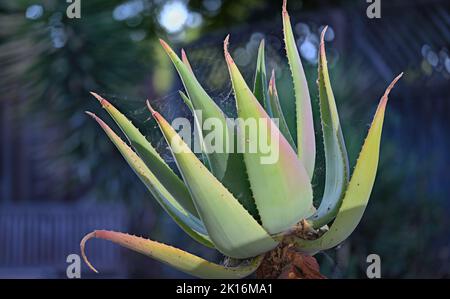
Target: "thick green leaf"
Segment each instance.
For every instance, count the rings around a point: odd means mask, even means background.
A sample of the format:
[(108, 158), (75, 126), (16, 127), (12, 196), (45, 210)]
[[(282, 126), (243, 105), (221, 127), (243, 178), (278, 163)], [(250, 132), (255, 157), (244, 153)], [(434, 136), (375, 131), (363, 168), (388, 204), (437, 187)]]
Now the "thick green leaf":
[(150, 169), (145, 164), (137, 154), (118, 136), (114, 132), (111, 128), (93, 113), (87, 112), (90, 116), (94, 118), (117, 148), (130, 166), (152, 194), (157, 201), (182, 229), (193, 238), (204, 245), (210, 247), (214, 247), (209, 238), (206, 230), (201, 220), (182, 207), (173, 196), (158, 179)]
[(209, 279), (234, 279), (243, 278), (253, 273), (258, 267), (262, 260), (262, 255), (251, 260), (242, 262), (240, 266), (228, 267), (213, 263), (194, 255), (174, 247), (144, 238), (118, 232), (101, 230), (96, 230), (86, 235), (82, 240), (80, 244), (81, 252), (83, 258), (86, 263), (94, 272), (99, 273), (89, 261), (85, 253), (85, 246), (87, 241), (93, 238), (107, 240), (160, 261), (173, 267), (183, 272), (200, 278)]
[(311, 253), (335, 247), (345, 240), (352, 233), (359, 223), (367, 205), (374, 183), (376, 175), (379, 158), (379, 153), (381, 137), (385, 111), (389, 93), (399, 79), (403, 75), (401, 74), (394, 79), (387, 89), (381, 100), (361, 151), (343, 200), (335, 220), (328, 231), (318, 239), (312, 241), (297, 239), (297, 246), (300, 250)]
[(95, 93), (91, 92), (91, 93), (100, 103), (113, 119), (122, 131), (136, 152), (162, 185), (167, 189), (181, 206), (195, 216), (198, 217), (198, 215), (191, 198), (189, 192), (183, 182), (172, 170), (160, 156), (143, 134), (117, 109), (105, 99)]
[[(224, 49), (236, 100), (238, 115), (242, 121), (239, 122), (241, 143), (250, 146), (244, 149), (244, 158), (251, 186), (263, 226), (272, 234), (280, 233), (290, 228), (302, 219), (312, 215), (312, 190), (309, 178), (303, 166), (298, 159), (295, 153), (276, 125), (267, 114), (257, 100), (243, 78), (228, 51), (228, 36), (224, 43)], [(253, 130), (249, 132), (248, 127), (245, 122), (254, 122), (257, 133)], [(262, 153), (260, 143), (267, 143), (268, 148), (267, 153)], [(245, 136), (249, 133), (254, 135)]]
[(269, 104), (271, 108), (272, 114), (272, 118), (278, 119), (278, 125), (281, 132), (286, 139), (294, 150), (297, 151), (295, 143), (290, 132), (282, 110), (276, 86), (275, 71), (273, 70), (269, 84), (268, 93), (269, 100)]
[(295, 96), (296, 110), (297, 134), (297, 145), (298, 157), (302, 162), (311, 180), (314, 172), (315, 158), (316, 153), (314, 127), (311, 104), (310, 95), (306, 78), (300, 58), (289, 17), (287, 10), (287, 0), (284, 0), (283, 5), (283, 29), (287, 55), (293, 79)]
[(257, 63), (254, 81), (254, 85), (253, 92), (256, 98), (270, 116), (273, 117), (272, 113), (271, 108), (268, 101), (268, 93), (266, 68), (265, 57), (265, 43), (263, 38), (260, 44), (258, 52)]
[[(225, 115), (212, 99), (210, 97), (199, 83), (194, 75), (185, 55), (185, 62), (182, 61), (170, 47), (169, 45), (162, 40), (160, 40), (163, 47), (169, 57), (172, 61), (181, 78), (189, 98), (193, 104), (194, 110), (200, 122), (203, 136), (204, 137), (213, 131), (209, 129), (205, 129), (204, 122), (208, 119), (216, 119), (223, 125), (221, 126), (223, 139), (218, 141), (224, 146), (223, 150), (219, 152), (208, 149), (209, 153), (207, 154), (213, 174), (219, 179), (222, 179), (226, 171), (229, 151), (227, 147), (228, 141), (231, 137), (231, 133), (226, 125)], [(201, 115), (197, 114), (201, 111)]]
[(195, 114), (201, 129), (202, 137), (206, 139), (208, 135), (214, 131), (205, 127), (205, 122), (209, 120), (215, 120), (220, 122), (220, 127), (215, 130), (222, 130), (223, 140), (215, 140), (215, 142), (223, 145), (222, 149), (218, 151), (210, 151), (208, 144), (204, 144), (204, 150), (208, 151), (207, 155), (211, 171), (222, 183), (241, 203), (257, 220), (258, 216), (248, 181), (243, 160), (242, 154), (237, 152), (236, 148), (232, 148), (231, 145), (236, 145), (235, 139), (236, 137), (234, 126), (228, 126), (224, 113), (222, 111), (209, 96), (197, 80), (193, 72), (185, 52), (183, 50), (183, 60), (180, 60), (173, 50), (165, 42), (161, 40), (161, 44), (172, 61), (180, 76), (190, 99), (193, 105)]
[(244, 258), (253, 257), (261, 254), (276, 247), (278, 243), (270, 236), (246, 210), (239, 202), (216, 178), (198, 159), (165, 119), (158, 113), (149, 106), (150, 109), (169, 145), (179, 169), (190, 191), (197, 209), (210, 237), (219, 251), (228, 256), (235, 258)]
[(318, 66), (318, 79), (321, 122), (324, 142), (325, 159), (326, 167), (325, 188), (322, 201), (316, 213), (311, 219), (314, 228), (319, 228), (327, 224), (334, 219), (342, 202), (342, 200), (349, 178), (349, 166), (348, 157), (333, 93), (329, 76), (325, 51), (324, 38), (327, 27), (322, 30)]
[(206, 165), (209, 170), (211, 170), (207, 156), (204, 143), (203, 142), (203, 137), (200, 131), (199, 130), (200, 126), (199, 121), (194, 111), (194, 108), (191, 101), (185, 93), (181, 91), (179, 91), (180, 96), (191, 111), (194, 119), (195, 124), (195, 128), (194, 133), (196, 138), (198, 138), (198, 141), (202, 151), (202, 162)]

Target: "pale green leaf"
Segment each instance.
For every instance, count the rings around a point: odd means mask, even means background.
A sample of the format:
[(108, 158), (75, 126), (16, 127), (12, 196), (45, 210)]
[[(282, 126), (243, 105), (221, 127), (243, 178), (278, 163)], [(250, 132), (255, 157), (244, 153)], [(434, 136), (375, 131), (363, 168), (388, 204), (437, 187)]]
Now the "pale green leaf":
[(275, 72), (273, 69), (269, 85), (268, 92), (269, 100), (269, 104), (271, 108), (272, 114), (272, 119), (278, 119), (278, 125), (281, 132), (286, 139), (294, 150), (297, 151), (296, 146), (288, 127), (287, 123), (284, 116), (279, 99), (275, 78)]
[(169, 145), (179, 169), (190, 191), (197, 209), (210, 237), (218, 250), (228, 256), (235, 258), (244, 258), (253, 257), (261, 254), (276, 247), (277, 243), (251, 215), (247, 211), (239, 202), (216, 178), (201, 162), (192, 152), (189, 147), (164, 118), (149, 106), (150, 109)]
[(376, 175), (379, 158), (379, 154), (381, 137), (385, 111), (389, 93), (399, 79), (403, 75), (401, 74), (394, 79), (387, 89), (381, 100), (356, 164), (355, 168), (337, 215), (329, 230), (319, 238), (312, 241), (297, 239), (297, 246), (300, 250), (311, 253), (332, 248), (338, 245), (346, 239), (352, 233), (359, 223), (362, 217), (369, 200), (374, 183)]
[(206, 230), (201, 220), (182, 207), (166, 188), (150, 170), (136, 153), (118, 136), (114, 132), (110, 127), (94, 114), (87, 112), (90, 116), (94, 118), (117, 148), (130, 166), (141, 180), (146, 186), (153, 196), (163, 208), (186, 233), (199, 242), (208, 247), (214, 247), (209, 238)]
[(296, 108), (297, 138), (297, 146), (298, 156), (305, 168), (311, 180), (314, 173), (315, 158), (316, 152), (315, 139), (313, 119), (310, 96), (307, 82), (296, 44), (296, 40), (293, 33), (289, 15), (286, 6), (288, 1), (284, 0), (283, 7), (283, 29), (287, 55), (290, 68), (292, 75), (294, 88)]
[[(224, 44), (225, 56), (228, 66), (236, 100), (238, 115), (242, 121), (238, 123), (241, 134), (241, 144), (249, 145), (244, 150), (244, 158), (250, 183), (263, 226), (272, 234), (279, 233), (288, 229), (302, 219), (311, 215), (312, 207), (312, 190), (309, 178), (303, 166), (298, 159), (295, 152), (281, 133), (276, 125), (267, 114), (257, 100), (243, 78), (228, 51), (228, 36)], [(262, 143), (267, 143), (268, 150), (264, 154), (259, 146)], [(244, 122), (253, 123), (257, 132), (248, 130), (248, 126)], [(254, 135), (245, 136), (250, 133)]]
[(198, 138), (198, 141), (200, 145), (202, 152), (202, 162), (206, 165), (209, 170), (211, 170), (211, 168), (207, 156), (202, 134), (199, 130), (200, 126), (200, 124), (196, 114), (195, 113), (192, 103), (188, 97), (184, 92), (180, 91), (178, 92), (185, 103), (189, 108), (190, 109), (194, 119), (195, 124), (195, 128), (194, 133), (196, 138)]
[(87, 258), (85, 251), (86, 242), (93, 238), (107, 240), (160, 261), (173, 267), (185, 273), (204, 279), (234, 279), (243, 278), (253, 273), (258, 267), (262, 260), (262, 256), (257, 257), (247, 261), (243, 261), (240, 265), (233, 267), (229, 267), (210, 262), (204, 259), (174, 247), (144, 238), (118, 232), (101, 230), (96, 230), (86, 235), (82, 240), (80, 244), (81, 252), (83, 258), (86, 263), (94, 272), (98, 273)]
[(105, 99), (95, 93), (91, 92), (92, 95), (99, 101), (102, 106), (109, 114), (119, 127), (127, 138), (131, 145), (146, 165), (152, 172), (158, 180), (186, 210), (190, 212), (194, 216), (198, 217), (198, 215), (191, 198), (189, 192), (183, 182), (173, 171), (160, 156), (143, 134), (131, 123), (131, 121), (110, 103)]
[[(215, 131), (221, 131), (222, 140), (215, 140), (216, 144), (222, 145), (221, 150), (210, 149), (207, 141), (203, 145), (203, 150), (207, 151), (207, 155), (211, 171), (222, 183), (257, 220), (258, 216), (246, 174), (242, 154), (236, 151), (231, 145), (237, 145), (234, 141), (236, 137), (234, 126), (229, 126), (222, 111), (209, 96), (197, 80), (193, 72), (187, 57), (186, 53), (182, 51), (183, 60), (180, 60), (174, 51), (170, 48), (168, 44), (161, 40), (161, 44), (172, 61), (181, 78), (189, 98), (193, 105), (197, 120), (200, 128), (201, 138), (207, 138), (208, 134), (215, 134)], [(205, 122), (209, 120), (215, 120), (221, 122), (218, 128), (211, 129), (205, 128)]]
[(254, 85), (253, 92), (256, 98), (270, 116), (272, 117), (272, 113), (271, 108), (268, 101), (268, 96), (267, 91), (268, 93), (267, 78), (266, 70), (265, 55), (265, 44), (264, 39), (262, 39), (258, 51), (257, 62), (254, 81)]
[(319, 228), (329, 223), (335, 217), (342, 202), (343, 195), (349, 178), (349, 165), (347, 153), (336, 105), (328, 71), (324, 42), (324, 38), (327, 27), (322, 30), (320, 46), (318, 69), (318, 79), (321, 120), (324, 143), (325, 159), (326, 170), (324, 195), (316, 214), (311, 219), (314, 228)]
[[(218, 178), (222, 179), (225, 173), (227, 167), (228, 153), (230, 152), (227, 147), (229, 138), (231, 138), (231, 134), (228, 127), (226, 124), (225, 116), (221, 109), (217, 105), (210, 97), (199, 83), (194, 75), (185, 55), (185, 62), (182, 61), (170, 47), (169, 45), (162, 40), (160, 40), (163, 47), (169, 57), (172, 61), (181, 78), (189, 98), (194, 108), (194, 112), (200, 122), (203, 137), (207, 136), (209, 133), (213, 133), (213, 130), (207, 129), (204, 126), (204, 122), (208, 119), (215, 119), (220, 121), (223, 139), (218, 141), (225, 147), (220, 152), (207, 149), (209, 153), (207, 154), (213, 174)], [(198, 115), (200, 111), (202, 115)]]

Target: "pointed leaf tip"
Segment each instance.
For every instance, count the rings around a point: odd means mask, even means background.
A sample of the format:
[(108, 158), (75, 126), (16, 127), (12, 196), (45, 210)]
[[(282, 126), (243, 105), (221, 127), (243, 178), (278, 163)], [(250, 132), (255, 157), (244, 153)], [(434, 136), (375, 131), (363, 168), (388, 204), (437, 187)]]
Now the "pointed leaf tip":
[(163, 39), (159, 39), (160, 43), (165, 51), (169, 56), (171, 59), (172, 61), (174, 56), (175, 57), (176, 56), (178, 58), (177, 54), (174, 51), (167, 42), (166, 43)]
[(110, 103), (105, 99), (96, 93), (91, 91), (90, 94), (96, 98), (102, 106), (109, 105)]
[(283, 13), (287, 13), (287, 0), (283, 0), (283, 2), (282, 9)]
[(328, 28), (328, 25), (325, 25), (321, 32), (321, 36), (320, 41), (321, 42), (320, 46), (323, 46), (326, 32)]
[(152, 116), (156, 118), (159, 118), (160, 116), (158, 112), (154, 110), (149, 101), (148, 99), (146, 102), (146, 104), (148, 108), (151, 113)]
[(96, 117), (97, 116), (93, 113), (89, 111), (85, 111), (86, 114), (95, 119)]
[(325, 45), (325, 35), (328, 28), (328, 25), (326, 25), (322, 30), (320, 36), (320, 46), (319, 44), (320, 49), (319, 53), (320, 59), (324, 60), (323, 61), (323, 64), (326, 64), (326, 60)]
[(89, 111), (85, 111), (85, 113), (91, 117), (99, 124), (101, 128), (106, 129), (104, 128), (109, 128), (107, 124), (100, 118), (95, 114)]
[(184, 49), (181, 49), (182, 62), (184, 63), (191, 73), (193, 73), (193, 70), (190, 63), (186, 53)]
[(266, 110), (267, 114), (271, 117), (273, 116), (270, 106), (268, 96), (268, 90), (267, 77), (265, 55), (265, 40), (261, 39), (259, 47), (257, 53), (257, 59), (253, 85), (253, 93), (256, 98), (261, 105)]
[(318, 58), (322, 59), (322, 65), (324, 65), (327, 63), (325, 47), (325, 35), (328, 28), (328, 25), (324, 25), (326, 26), (322, 29), (320, 36), (320, 43), (319, 48), (320, 46), (319, 53), (320, 57)]
[(93, 96), (98, 100), (101, 101), (102, 100), (101, 95), (100, 97), (97, 93), (90, 91), (89, 93)]
[(167, 50), (168, 49), (170, 49), (170, 47), (167, 43), (167, 41), (166, 43), (163, 39), (159, 39), (159, 41), (163, 48)]
[(225, 39), (224, 42), (224, 54), (227, 61), (227, 62), (231, 63), (235, 63), (234, 62), (228, 50), (229, 45), (229, 41), (230, 35), (228, 34)]
[(93, 238), (94, 238), (98, 237), (96, 235), (97, 231), (94, 231), (84, 236), (80, 243), (80, 248), (82, 257), (85, 262), (89, 268), (93, 271), (98, 274), (99, 273), (97, 269), (91, 264), (87, 257), (85, 253), (85, 246), (87, 241)]
[(391, 91), (396, 84), (402, 77), (404, 73), (403, 72), (393, 79), (393, 80), (390, 84), (385, 91), (385, 92), (380, 102), (380, 107), (385, 107), (387, 103), (388, 99), (388, 97)]

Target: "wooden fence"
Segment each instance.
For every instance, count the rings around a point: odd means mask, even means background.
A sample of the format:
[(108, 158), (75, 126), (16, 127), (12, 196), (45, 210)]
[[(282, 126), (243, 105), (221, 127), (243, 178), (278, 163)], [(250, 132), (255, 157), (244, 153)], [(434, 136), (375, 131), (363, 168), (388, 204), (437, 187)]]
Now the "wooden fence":
[[(0, 205), (0, 278), (24, 277), (29, 278), (47, 277), (49, 278), (66, 277), (66, 269), (68, 265), (65, 260), (69, 254), (80, 254), (79, 244), (82, 237), (87, 233), (95, 229), (107, 229), (123, 231), (127, 231), (129, 224), (128, 216), (125, 208), (119, 205), (104, 205), (98, 206), (94, 205), (42, 204), (28, 205)], [(121, 248), (106, 242), (91, 241), (87, 247), (89, 257), (96, 266), (103, 271), (103, 277), (108, 276), (113, 277), (126, 275), (126, 264)], [(82, 261), (82, 274), (91, 275)]]

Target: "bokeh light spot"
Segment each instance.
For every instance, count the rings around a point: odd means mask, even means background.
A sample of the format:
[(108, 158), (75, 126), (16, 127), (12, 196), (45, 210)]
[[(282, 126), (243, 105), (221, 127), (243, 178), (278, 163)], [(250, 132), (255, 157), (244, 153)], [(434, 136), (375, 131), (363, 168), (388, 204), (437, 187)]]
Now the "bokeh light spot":
[(144, 5), (143, 1), (139, 0), (132, 0), (134, 1), (129, 1), (118, 6), (114, 9), (113, 14), (113, 18), (118, 21), (122, 21), (135, 17), (141, 13), (144, 9)]
[(43, 14), (44, 10), (42, 5), (35, 4), (30, 6), (26, 9), (25, 17), (28, 19), (35, 20), (40, 18)]
[(164, 5), (160, 13), (158, 21), (165, 30), (170, 33), (175, 33), (181, 31), (185, 25), (188, 20), (189, 14), (188, 8), (184, 2), (180, 1), (170, 1)]

